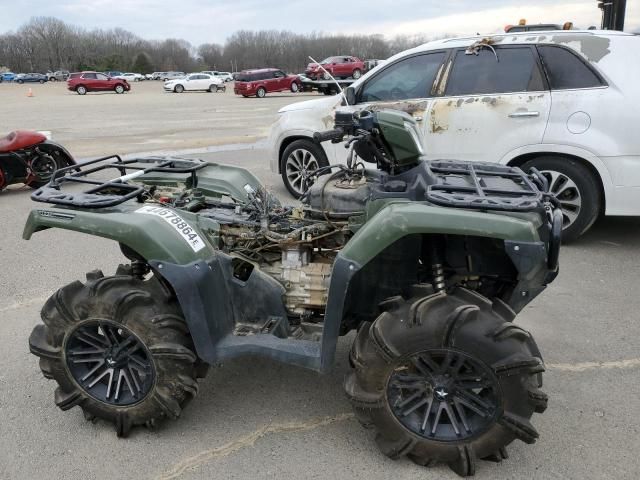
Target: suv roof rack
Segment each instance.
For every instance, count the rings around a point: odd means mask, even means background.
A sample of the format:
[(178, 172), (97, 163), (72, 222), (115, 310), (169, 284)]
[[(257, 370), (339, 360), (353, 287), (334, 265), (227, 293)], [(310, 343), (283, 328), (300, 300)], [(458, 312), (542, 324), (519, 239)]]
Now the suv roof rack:
[[(31, 197), (34, 201), (54, 204), (58, 205), (97, 209), (111, 207), (137, 197), (141, 198), (147, 189), (142, 185), (128, 183), (128, 181), (152, 172), (179, 173), (190, 173), (190, 188), (197, 187), (197, 171), (207, 166), (207, 161), (177, 157), (149, 157), (124, 160), (118, 155), (111, 155), (56, 170), (48, 183), (34, 192)], [(115, 170), (119, 173), (118, 177), (107, 180), (102, 180), (88, 177), (98, 172)], [(66, 190), (73, 184), (89, 185), (91, 187), (79, 192)]]

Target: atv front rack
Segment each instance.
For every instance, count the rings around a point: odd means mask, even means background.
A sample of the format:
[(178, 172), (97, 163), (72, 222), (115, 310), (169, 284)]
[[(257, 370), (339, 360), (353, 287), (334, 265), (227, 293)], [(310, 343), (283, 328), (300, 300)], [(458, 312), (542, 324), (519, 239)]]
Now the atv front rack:
[[(114, 206), (135, 198), (143, 199), (147, 189), (142, 185), (128, 182), (149, 173), (158, 172), (182, 174), (187, 173), (191, 175), (187, 182), (190, 189), (197, 186), (197, 171), (207, 166), (207, 161), (175, 157), (149, 157), (124, 160), (119, 155), (111, 155), (60, 169), (55, 171), (50, 181), (31, 195), (32, 200), (52, 204), (85, 208), (106, 208)], [(103, 180), (91, 176), (100, 172), (110, 172), (115, 171), (119, 173), (119, 177)], [(76, 184), (90, 185), (92, 187), (79, 192), (71, 192), (66, 188)]]
[(532, 173), (534, 181), (519, 168), (505, 166), (498, 164), (477, 163), (458, 161), (431, 161), (428, 166), (437, 179), (436, 183), (428, 186), (426, 193), (426, 199), (430, 202), (440, 206), (488, 210), (511, 211), (532, 211), (541, 209), (545, 200), (546, 180), (538, 171)]

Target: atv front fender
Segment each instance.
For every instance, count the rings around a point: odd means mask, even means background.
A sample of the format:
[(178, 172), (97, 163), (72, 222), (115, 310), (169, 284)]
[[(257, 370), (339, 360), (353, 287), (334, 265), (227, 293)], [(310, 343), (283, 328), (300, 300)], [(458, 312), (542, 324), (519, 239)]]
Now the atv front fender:
[(364, 266), (389, 246), (404, 236), (415, 234), (443, 234), (484, 237), (527, 242), (536, 242), (540, 241), (536, 226), (530, 221), (507, 215), (487, 213), (463, 209), (438, 207), (416, 202), (397, 202), (386, 205), (367, 221), (341, 251), (343, 257)]
[(323, 332), (322, 346), (321, 371), (327, 371), (332, 365), (348, 293), (354, 276), (387, 248), (402, 238), (414, 234), (441, 234), (495, 238), (504, 240), (507, 254), (518, 271), (518, 283), (508, 303), (515, 311), (519, 311), (545, 288), (548, 275), (545, 246), (539, 237), (536, 224), (525, 218), (460, 209), (437, 207), (415, 202), (396, 202), (386, 204), (365, 223), (339, 253), (333, 267)]
[(208, 258), (212, 249), (205, 234), (198, 224), (196, 215), (181, 211), (177, 215), (188, 224), (202, 242), (194, 247), (171, 223), (158, 216), (136, 212), (143, 206), (139, 204), (133, 208), (105, 209), (86, 211), (47, 207), (31, 210), (23, 232), (23, 238), (29, 240), (34, 233), (50, 228), (57, 228), (84, 233), (114, 240), (129, 247), (145, 259), (153, 259), (182, 265)]

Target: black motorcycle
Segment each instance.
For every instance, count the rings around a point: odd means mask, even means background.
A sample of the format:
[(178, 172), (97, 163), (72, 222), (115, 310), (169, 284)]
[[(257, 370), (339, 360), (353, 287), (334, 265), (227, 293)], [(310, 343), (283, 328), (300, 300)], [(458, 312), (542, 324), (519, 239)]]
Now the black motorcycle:
[(75, 160), (65, 148), (58, 144), (49, 140), (41, 133), (30, 131), (13, 131), (0, 140), (0, 191), (10, 184), (23, 183), (28, 186), (35, 189), (44, 185), (48, 182), (55, 170), (76, 164)]

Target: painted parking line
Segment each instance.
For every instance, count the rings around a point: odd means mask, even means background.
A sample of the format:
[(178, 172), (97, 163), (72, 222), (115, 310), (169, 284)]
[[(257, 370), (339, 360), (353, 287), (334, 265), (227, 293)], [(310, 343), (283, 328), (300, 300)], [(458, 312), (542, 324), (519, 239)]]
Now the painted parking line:
[(591, 362), (575, 363), (571, 364), (567, 363), (547, 363), (546, 366), (548, 370), (554, 370), (572, 372), (581, 372), (593, 370), (608, 369), (626, 369), (640, 367), (640, 358), (635, 358), (633, 359), (629, 359), (617, 361), (603, 362)]
[(302, 432), (312, 430), (335, 423), (345, 421), (354, 418), (353, 413), (343, 413), (333, 416), (328, 416), (314, 419), (304, 422), (296, 422), (276, 423), (268, 424), (238, 439), (221, 446), (206, 450), (179, 462), (171, 468), (158, 476), (155, 480), (171, 480), (177, 478), (187, 471), (194, 470), (198, 467), (216, 458), (226, 457), (243, 449), (252, 446), (261, 438), (272, 434)]

